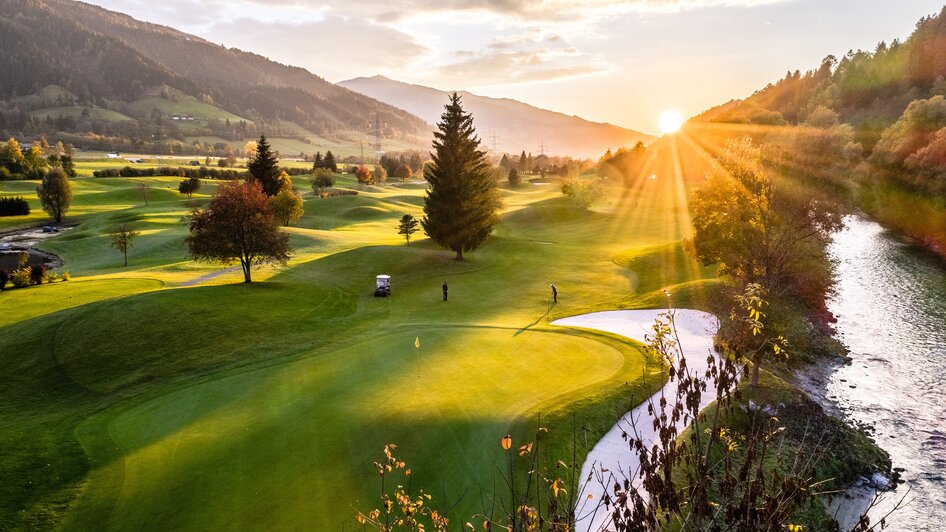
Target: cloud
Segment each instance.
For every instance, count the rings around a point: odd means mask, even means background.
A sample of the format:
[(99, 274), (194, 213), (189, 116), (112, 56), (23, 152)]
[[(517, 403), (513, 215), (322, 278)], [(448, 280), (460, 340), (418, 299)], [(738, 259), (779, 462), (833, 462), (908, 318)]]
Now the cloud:
[(494, 48), (476, 53), (462, 60), (439, 66), (431, 72), (437, 79), (450, 84), (467, 87), (501, 84), (511, 84), (544, 81), (601, 72), (607, 69), (607, 65), (598, 57), (584, 55), (572, 47), (560, 49), (547, 48), (511, 50)]
[(292, 24), (262, 22), (254, 19), (244, 18), (218, 23), (207, 29), (205, 37), (224, 44), (249, 50), (282, 62), (306, 68), (323, 77), (338, 80), (359, 75), (371, 75), (381, 72), (390, 72), (411, 64), (431, 52), (427, 47), (419, 43), (411, 36), (391, 27), (359, 19), (345, 19), (337, 17), (329, 17), (321, 21)]
[[(649, 13), (676, 12), (693, 9), (719, 7), (752, 7), (784, 2), (793, 0), (406, 0), (399, 2), (397, 8), (393, 10), (388, 9), (378, 15), (378, 3), (373, 0), (348, 0), (345, 4), (345, 9), (381, 20), (397, 20), (437, 12), (461, 12), (480, 11), (532, 20), (560, 20), (597, 11), (612, 12), (636, 12)], [(275, 0), (295, 3), (302, 0)]]

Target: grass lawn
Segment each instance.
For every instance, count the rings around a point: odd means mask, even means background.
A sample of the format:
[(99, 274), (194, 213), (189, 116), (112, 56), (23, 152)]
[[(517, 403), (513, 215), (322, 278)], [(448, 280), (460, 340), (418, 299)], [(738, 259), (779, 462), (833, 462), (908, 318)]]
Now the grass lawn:
[[(74, 206), (66, 221), (79, 225), (41, 246), (62, 256), (73, 281), (0, 293), (0, 342), (0, 402), (0, 446), (0, 528), (220, 529), (225, 528), (336, 530), (354, 524), (354, 511), (376, 508), (377, 476), (372, 465), (386, 443), (396, 443), (413, 470), (413, 483), (426, 487), (458, 526), (481, 510), (481, 494), (490, 491), (504, 457), (499, 442), (507, 432), (523, 443), (540, 413), (550, 431), (545, 444), (549, 459), (571, 460), (572, 430), (581, 427), (577, 461), (622, 413), (660, 384), (659, 367), (636, 346), (609, 336), (549, 326), (551, 319), (587, 311), (665, 303), (665, 288), (679, 305), (704, 306), (716, 283), (711, 271), (697, 266), (679, 247), (687, 224), (684, 182), (702, 176), (675, 173), (671, 157), (658, 155), (651, 165), (659, 178), (607, 190), (607, 196), (590, 212), (568, 205), (555, 186), (528, 186), (504, 191), (506, 214), (490, 239), (461, 263), (426, 239), (405, 246), (394, 227), (404, 213), (421, 216), (424, 190), (420, 185), (379, 186), (350, 197), (313, 198), (306, 175), (293, 180), (305, 199), (305, 216), (289, 231), (295, 255), (287, 268), (259, 270), (252, 285), (241, 285), (238, 271), (193, 286), (189, 283), (224, 266), (194, 263), (185, 256), (183, 217), (191, 207), (205, 204), (216, 183), (208, 181), (192, 201), (176, 192), (177, 178), (76, 178)], [(124, 268), (104, 233), (121, 221), (142, 232)], [(393, 297), (381, 300), (371, 296), (375, 274), (393, 275)], [(25, 193), (36, 184), (7, 182), (0, 194)], [(140, 181), (153, 189), (147, 206), (135, 192)], [(550, 305), (549, 282), (559, 287), (559, 304)], [(441, 302), (440, 284), (450, 284), (450, 302)], [(350, 176), (340, 176), (337, 187), (356, 187)]]

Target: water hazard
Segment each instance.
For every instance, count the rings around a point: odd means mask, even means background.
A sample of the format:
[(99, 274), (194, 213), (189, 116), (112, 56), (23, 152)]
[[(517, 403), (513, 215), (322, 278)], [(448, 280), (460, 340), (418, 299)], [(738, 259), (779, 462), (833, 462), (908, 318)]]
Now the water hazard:
[(894, 466), (903, 468), (904, 484), (895, 492), (887, 495), (884, 506), (889, 507), (909, 488), (908, 504), (888, 521), (894, 530), (940, 531), (946, 522), (946, 268), (941, 261), (898, 240), (876, 223), (856, 217), (848, 217), (845, 229), (836, 234), (830, 250), (837, 263), (837, 293), (828, 306), (838, 319), (837, 328), (840, 340), (849, 348), (853, 363), (838, 368), (828, 380), (827, 394), (849, 418), (874, 425), (876, 441), (890, 453)]

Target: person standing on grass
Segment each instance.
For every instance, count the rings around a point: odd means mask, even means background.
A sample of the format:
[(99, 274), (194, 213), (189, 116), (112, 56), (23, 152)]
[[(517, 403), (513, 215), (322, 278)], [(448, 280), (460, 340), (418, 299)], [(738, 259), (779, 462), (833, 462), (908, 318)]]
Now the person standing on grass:
[(557, 290), (554, 284), (550, 284), (550, 287), (552, 292), (553, 302), (557, 304)]
[(442, 286), (443, 296), (443, 301), (447, 301), (448, 299), (448, 285), (446, 281), (445, 280)]

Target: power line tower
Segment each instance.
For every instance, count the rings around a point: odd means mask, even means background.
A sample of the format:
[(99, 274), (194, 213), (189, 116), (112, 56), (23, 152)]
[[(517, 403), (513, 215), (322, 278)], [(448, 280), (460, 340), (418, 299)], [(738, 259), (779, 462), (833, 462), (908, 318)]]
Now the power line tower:
[(493, 153), (497, 153), (497, 137), (495, 132), (494, 131), (491, 135), (492, 149)]
[(375, 151), (379, 160), (383, 154), (382, 141), (382, 127), (386, 127), (387, 124), (380, 121), (380, 113), (376, 111), (376, 118), (373, 124), (369, 123), (369, 128), (373, 127), (375, 135)]
[(540, 150), (540, 155), (545, 155), (545, 148), (544, 141), (543, 139), (539, 148)]

